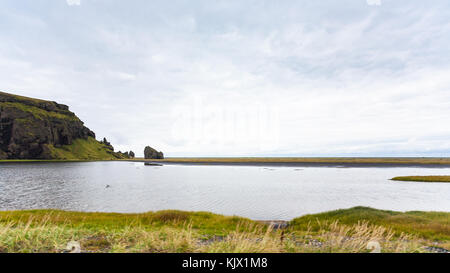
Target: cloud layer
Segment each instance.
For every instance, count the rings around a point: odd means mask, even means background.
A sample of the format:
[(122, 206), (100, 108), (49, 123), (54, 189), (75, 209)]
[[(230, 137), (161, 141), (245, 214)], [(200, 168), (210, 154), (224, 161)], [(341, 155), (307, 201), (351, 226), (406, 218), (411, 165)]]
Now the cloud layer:
[(156, 1), (120, 1), (86, 0), (80, 5), (69, 5), (64, 1), (7, 1), (0, 13), (0, 89), (7, 92), (53, 100), (69, 105), (99, 137), (107, 136), (118, 150), (133, 150), (140, 156), (145, 145), (152, 145), (171, 156), (254, 156), (258, 155), (319, 156), (356, 155), (365, 156), (448, 156), (450, 149), (450, 80), (449, 76), (450, 4), (446, 1), (383, 1), (376, 5), (363, 1), (257, 1)]

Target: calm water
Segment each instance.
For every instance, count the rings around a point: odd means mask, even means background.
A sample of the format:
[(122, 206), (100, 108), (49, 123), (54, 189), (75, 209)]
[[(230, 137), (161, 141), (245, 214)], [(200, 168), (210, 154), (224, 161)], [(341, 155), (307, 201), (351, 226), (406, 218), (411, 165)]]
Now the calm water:
[(0, 164), (0, 210), (43, 208), (55, 208), (69, 210), (119, 212), (143, 212), (153, 210), (174, 209), (198, 211), (208, 211), (228, 215), (237, 215), (262, 220), (274, 219), (286, 220), (306, 214), (356, 206), (370, 206), (376, 208), (403, 211), (407, 210), (450, 211), (450, 184), (434, 183), (395, 182), (387, 180), (395, 176), (408, 175), (450, 174), (450, 168), (373, 168), (284, 167), (272, 168), (248, 166), (189, 166), (185, 165), (145, 166), (141, 163), (121, 162), (91, 162), (87, 163), (54, 163)]

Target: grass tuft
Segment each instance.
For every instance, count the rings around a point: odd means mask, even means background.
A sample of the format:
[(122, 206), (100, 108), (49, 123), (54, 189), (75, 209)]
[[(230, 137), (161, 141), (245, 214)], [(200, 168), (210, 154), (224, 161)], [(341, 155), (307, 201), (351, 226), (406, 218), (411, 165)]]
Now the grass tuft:
[(290, 224), (291, 229), (298, 230), (309, 228), (313, 231), (319, 231), (327, 222), (339, 220), (340, 224), (351, 225), (361, 221), (366, 221), (370, 224), (387, 227), (393, 230), (396, 235), (405, 234), (410, 234), (432, 240), (450, 240), (450, 213), (442, 212), (422, 212), (414, 211), (405, 213), (386, 210), (381, 210), (365, 207), (356, 207), (349, 209), (344, 209), (311, 215), (306, 215), (292, 220)]

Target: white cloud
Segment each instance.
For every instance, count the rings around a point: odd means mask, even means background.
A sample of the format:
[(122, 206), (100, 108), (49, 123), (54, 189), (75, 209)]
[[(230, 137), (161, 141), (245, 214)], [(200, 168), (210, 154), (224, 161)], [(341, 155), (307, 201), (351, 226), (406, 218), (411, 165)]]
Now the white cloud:
[(75, 5), (79, 5), (77, 6), (81, 5), (81, 0), (66, 0), (67, 4), (70, 6)]
[(367, 4), (369, 5), (373, 5), (380, 6), (381, 4), (381, 0), (366, 0)]
[[(276, 5), (269, 1), (261, 1), (258, 5), (245, 1), (218, 1), (216, 5), (155, 2), (140, 2), (134, 6), (129, 3), (93, 2), (91, 9), (80, 10), (80, 14), (64, 12), (48, 14), (25, 10), (16, 16), (10, 15), (18, 10), (12, 7), (8, 21), (11, 32), (0, 30), (0, 81), (2, 90), (59, 101), (68, 104), (99, 137), (106, 136), (118, 150), (134, 150), (140, 156), (145, 145), (153, 145), (170, 156), (271, 155), (430, 155), (441, 155), (450, 151), (448, 124), (450, 120), (450, 83), (447, 76), (450, 71), (447, 33), (450, 29), (447, 9), (435, 4), (422, 9), (414, 9), (420, 2), (392, 3), (388, 12), (363, 5), (343, 6), (334, 1), (308, 2), (290, 1)], [(42, 22), (33, 26), (32, 22)]]

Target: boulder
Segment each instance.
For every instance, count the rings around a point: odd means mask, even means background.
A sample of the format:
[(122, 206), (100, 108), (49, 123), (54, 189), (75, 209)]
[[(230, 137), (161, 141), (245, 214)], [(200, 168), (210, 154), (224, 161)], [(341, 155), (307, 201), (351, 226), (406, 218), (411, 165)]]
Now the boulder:
[(159, 152), (153, 148), (149, 146), (146, 146), (144, 150), (144, 155), (145, 159), (164, 159), (164, 156), (162, 152), (160, 150)]

